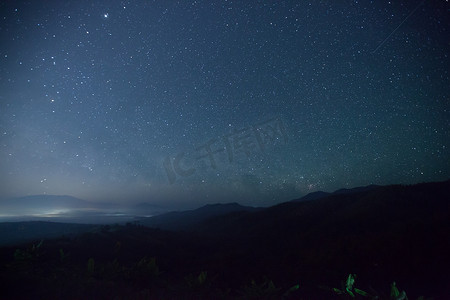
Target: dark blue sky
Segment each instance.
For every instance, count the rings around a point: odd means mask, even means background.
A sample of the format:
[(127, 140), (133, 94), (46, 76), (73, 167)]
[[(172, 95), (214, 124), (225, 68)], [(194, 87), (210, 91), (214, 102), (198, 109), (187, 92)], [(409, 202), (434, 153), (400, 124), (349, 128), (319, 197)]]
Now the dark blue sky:
[(297, 198), (316, 190), (332, 191), (339, 188), (373, 184), (410, 183), (444, 180), (450, 178), (449, 44), (448, 1), (327, 1), (248, 1), (3, 1), (0, 5), (0, 197), (9, 197), (36, 194), (66, 194), (89, 200), (131, 202), (147, 201), (170, 207), (193, 207), (204, 203), (238, 201), (244, 204), (262, 206)]

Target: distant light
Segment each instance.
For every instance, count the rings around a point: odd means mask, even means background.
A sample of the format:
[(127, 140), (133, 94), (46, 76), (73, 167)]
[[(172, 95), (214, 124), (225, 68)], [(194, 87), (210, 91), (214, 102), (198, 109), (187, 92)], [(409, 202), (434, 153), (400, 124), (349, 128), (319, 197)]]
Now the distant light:
[(103, 16), (104, 20), (105, 19), (109, 18), (109, 13), (104, 13)]

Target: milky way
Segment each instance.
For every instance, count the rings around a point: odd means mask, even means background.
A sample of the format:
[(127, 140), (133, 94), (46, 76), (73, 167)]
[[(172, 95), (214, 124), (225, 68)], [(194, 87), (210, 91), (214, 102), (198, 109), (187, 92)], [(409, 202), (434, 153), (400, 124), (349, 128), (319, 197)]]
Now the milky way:
[(3, 1), (0, 5), (0, 197), (46, 194), (70, 195), (84, 199), (133, 203), (145, 201), (169, 207), (192, 207), (202, 203), (237, 201), (249, 205), (263, 206), (301, 197), (309, 192), (376, 184), (411, 183), (445, 180), (450, 176), (449, 45), (448, 1), (268, 1), (152, 1)]

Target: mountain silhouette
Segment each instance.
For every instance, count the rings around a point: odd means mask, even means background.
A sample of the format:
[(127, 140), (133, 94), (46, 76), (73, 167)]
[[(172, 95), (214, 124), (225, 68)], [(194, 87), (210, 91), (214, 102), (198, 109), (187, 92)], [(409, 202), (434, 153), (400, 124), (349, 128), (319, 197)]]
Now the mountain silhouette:
[(320, 199), (326, 197), (330, 195), (347, 194), (351, 194), (363, 192), (370, 191), (379, 187), (381, 187), (377, 185), (367, 185), (369, 186), (357, 187), (349, 189), (340, 189), (333, 192), (332, 193), (320, 191), (313, 192), (306, 195), (298, 199), (290, 200), (293, 202), (307, 201)]
[(171, 212), (144, 219), (140, 219), (141, 225), (168, 230), (187, 230), (199, 225), (202, 222), (212, 218), (228, 214), (229, 213), (240, 211), (256, 211), (261, 209), (247, 206), (243, 206), (237, 203), (228, 203), (226, 204), (208, 204), (197, 209), (192, 210)]
[[(421, 296), (444, 299), (449, 295), (450, 242), (450, 181), (409, 185), (394, 185), (344, 190), (328, 194), (316, 193), (317, 199), (306, 201), (292, 201), (265, 208), (244, 207), (236, 203), (207, 205), (190, 211), (173, 212), (149, 218), (142, 218), (140, 223), (132, 222), (126, 225), (108, 225), (80, 228), (66, 227), (66, 238), (46, 240), (36, 256), (36, 246), (39, 240), (28, 246), (0, 248), (0, 277), (5, 287), (5, 298), (55, 298), (59, 295), (74, 295), (81, 299), (93, 294), (82, 288), (90, 285), (95, 288), (96, 298), (107, 299), (112, 297), (137, 298), (143, 295), (150, 299), (250, 299), (242, 294), (257, 296), (251, 299), (336, 299), (333, 287), (340, 288), (339, 283), (345, 280), (349, 274), (357, 274), (356, 287), (385, 299), (389, 299), (390, 285), (394, 281), (407, 292), (408, 298), (415, 299)], [(68, 224), (18, 224), (26, 229), (13, 229), (6, 223), (0, 237), (8, 231), (20, 234), (42, 228), (53, 234), (59, 225), (63, 227)], [(34, 288), (22, 290), (23, 282), (30, 282)], [(298, 285), (297, 289), (288, 297), (284, 297), (286, 291)], [(26, 255), (35, 255), (30, 259), (23, 261)], [(56, 277), (59, 281), (58, 285), (53, 284)]]
[[(329, 194), (313, 194), (321, 197), (307, 201), (290, 201), (249, 213), (241, 214), (223, 215), (222, 217), (204, 221), (195, 228), (205, 233), (210, 232), (216, 234), (215, 224), (219, 225), (226, 232), (238, 233), (244, 235), (257, 232), (262, 235), (272, 233), (296, 231), (301, 228), (304, 235), (310, 231), (318, 231), (326, 228), (336, 233), (341, 225), (345, 231), (364, 232), (364, 230), (386, 230), (399, 223), (407, 224), (419, 221), (423, 223), (428, 222), (432, 223), (450, 213), (450, 181), (440, 183), (426, 183), (408, 186), (397, 185), (385, 186), (374, 186), (339, 191)], [(226, 222), (229, 227), (226, 231), (221, 222)], [(225, 219), (228, 218), (233, 219), (233, 223)]]

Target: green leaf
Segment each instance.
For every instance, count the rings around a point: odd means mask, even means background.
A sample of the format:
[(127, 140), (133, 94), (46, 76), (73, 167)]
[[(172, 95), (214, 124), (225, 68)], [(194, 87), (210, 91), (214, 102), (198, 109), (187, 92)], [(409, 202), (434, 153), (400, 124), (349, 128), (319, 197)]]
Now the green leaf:
[(199, 275), (197, 279), (198, 280), (198, 284), (201, 285), (205, 282), (207, 277), (207, 273), (206, 271), (202, 271)]
[(286, 291), (283, 295), (283, 297), (286, 297), (293, 292), (299, 289), (299, 284), (297, 284), (293, 286)]
[(359, 289), (355, 288), (354, 289), (355, 293), (359, 294), (363, 296), (366, 296), (367, 298), (368, 294), (368, 293)]
[(396, 288), (396, 284), (394, 281), (391, 285), (391, 292), (390, 294), (391, 298), (396, 299), (399, 297), (400, 293), (397, 287)]
[(349, 274), (346, 282), (346, 286), (347, 290), (352, 290), (355, 280), (356, 275), (350, 274)]
[(348, 294), (352, 297), (356, 297), (355, 296), (351, 290), (347, 289), (346, 289)]

